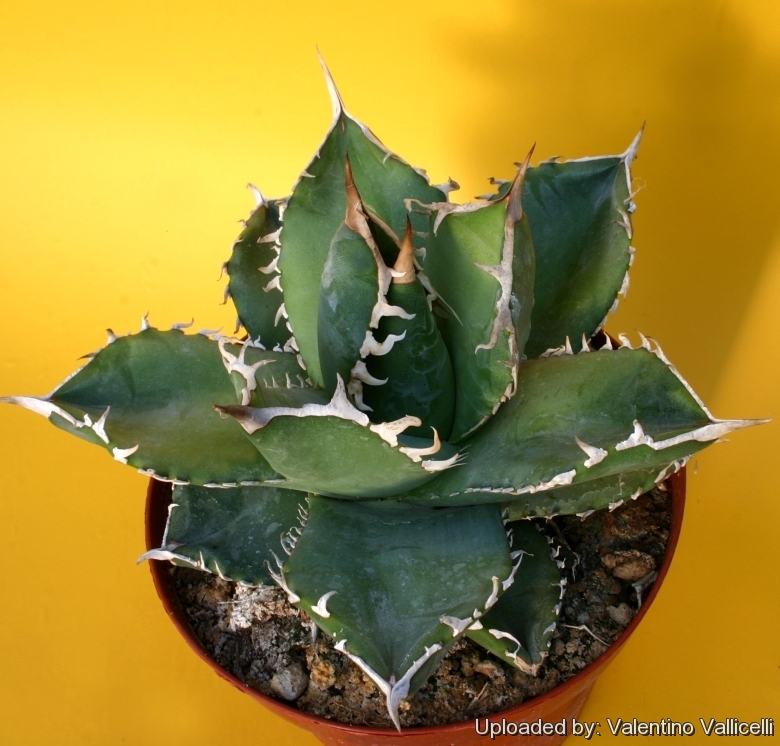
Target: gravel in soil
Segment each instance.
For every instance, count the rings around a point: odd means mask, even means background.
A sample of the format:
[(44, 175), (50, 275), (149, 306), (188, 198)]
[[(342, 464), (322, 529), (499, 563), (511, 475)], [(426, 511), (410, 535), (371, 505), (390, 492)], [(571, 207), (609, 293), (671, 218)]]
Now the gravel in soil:
[[(562, 683), (600, 656), (629, 624), (665, 555), (671, 523), (671, 500), (665, 484), (651, 492), (611, 512), (602, 509), (583, 520), (575, 516), (556, 517), (548, 528), (563, 537), (580, 559), (574, 578), (570, 578), (548, 657), (536, 678), (521, 672), (465, 639), (458, 641), (420, 691), (400, 704), (402, 726), (434, 726), (481, 717), (515, 706)], [(382, 694), (361, 670), (333, 647), (332, 641), (323, 635), (314, 635), (315, 626), (305, 613), (289, 604), (282, 590), (245, 587), (197, 570), (171, 566), (170, 572), (181, 603), (196, 634), (213, 658), (240, 680), (264, 694), (283, 700), (310, 714), (347, 723), (378, 727), (392, 727)]]

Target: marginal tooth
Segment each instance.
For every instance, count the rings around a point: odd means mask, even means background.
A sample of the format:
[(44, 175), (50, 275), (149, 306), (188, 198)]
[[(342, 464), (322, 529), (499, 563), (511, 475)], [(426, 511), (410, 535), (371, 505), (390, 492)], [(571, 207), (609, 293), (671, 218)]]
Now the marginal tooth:
[(112, 329), (108, 328), (110, 329), (106, 329), (108, 336), (107, 344), (110, 344), (114, 342), (118, 339), (118, 336), (114, 333)]
[(580, 352), (582, 353), (586, 353), (591, 351), (591, 349), (588, 344), (588, 342), (584, 333), (583, 332), (582, 337), (581, 349)]
[(461, 634), (467, 629), (474, 628), (471, 626), (474, 622), (474, 618), (470, 617), (463, 619), (454, 616), (446, 615), (442, 615), (439, 619), (440, 622), (448, 626), (453, 629), (452, 638), (456, 637)]
[(263, 288), (264, 292), (269, 292), (274, 289), (282, 291), (281, 282), (281, 275), (277, 275)]
[(401, 307), (388, 304), (383, 298), (380, 298), (374, 306), (369, 324), (369, 328), (377, 328), (379, 321), (382, 317), (399, 317), (407, 320), (415, 319), (415, 314), (410, 314)]
[(493, 587), (490, 595), (486, 601), (484, 607), (485, 611), (489, 610), (496, 603), (498, 599), (499, 591), (499, 580), (497, 576), (492, 576), (492, 581)]
[(368, 371), (364, 361), (360, 360), (355, 365), (351, 371), (351, 378), (356, 379), (366, 384), (376, 386), (386, 384), (389, 379), (384, 379), (384, 380), (373, 377)]
[(127, 449), (113, 448), (112, 453), (114, 459), (123, 464), (127, 464), (127, 458), (138, 450), (139, 444)]
[(312, 605), (311, 609), (314, 613), (323, 618), (329, 618), (330, 614), (326, 606), (329, 599), (338, 592), (334, 590), (326, 593), (320, 597), (316, 605)]
[(436, 454), (441, 448), (441, 442), (437, 430), (432, 427), (433, 433), (433, 443), (430, 447), (422, 448), (403, 447), (399, 449), (401, 453), (403, 453), (409, 457), (413, 462), (418, 463), (422, 461), (422, 456), (426, 456)]
[(464, 455), (458, 453), (449, 459), (436, 461), (437, 460), (430, 460), (422, 461), (421, 464), (426, 471), (433, 472), (443, 471), (457, 465), (459, 463), (463, 460)]
[(229, 285), (228, 284), (225, 288), (223, 295), (223, 300), (221, 304), (222, 305), (223, 305), (227, 304), (228, 300), (232, 297), (231, 294)]
[(384, 341), (380, 343), (375, 340), (372, 333), (368, 331), (359, 352), (361, 358), (365, 358), (369, 355), (380, 356), (387, 354), (393, 347), (395, 343), (404, 339), (406, 333), (405, 331), (400, 335), (389, 334)]
[(229, 580), (229, 579), (225, 577), (221, 571), (221, 570), (216, 559), (214, 559), (214, 562), (216, 573), (220, 579), (225, 580)]
[[(106, 445), (108, 445), (110, 441), (104, 429), (107, 418), (110, 411), (110, 406), (108, 406), (101, 416), (95, 423), (91, 425), (91, 428)], [(85, 420), (88, 418), (85, 414)]]
[(247, 183), (247, 187), (252, 193), (256, 203), (256, 207), (264, 206), (266, 203), (265, 199), (261, 192), (256, 186), (251, 183)]
[(412, 416), (406, 416), (397, 420), (378, 424), (369, 424), (369, 430), (377, 434), (385, 441), (393, 447), (398, 447), (397, 435), (409, 427), (418, 427), (423, 424), (419, 418)]
[(449, 199), (450, 192), (455, 191), (460, 189), (460, 185), (451, 178), (449, 177), (447, 182), (442, 184), (434, 185), (433, 186), (438, 189), (445, 194), (445, 198)]
[(189, 328), (193, 326), (194, 322), (194, 318), (189, 322), (184, 322), (174, 323), (171, 328), (173, 330), (181, 330)]
[[(514, 563), (510, 574), (502, 583), (502, 589), (505, 593), (514, 583), (516, 574), (522, 562), (522, 558), (525, 553), (520, 549), (518, 561)], [(514, 552), (510, 557), (514, 558)], [(510, 544), (511, 546), (511, 539)]]
[(142, 318), (140, 327), (142, 332), (151, 328), (149, 323), (148, 316), (149, 318), (149, 313), (147, 312)]
[(606, 450), (593, 446), (587, 444), (575, 436), (575, 440), (578, 446), (585, 452), (588, 457), (584, 463), (586, 468), (590, 468), (604, 460), (608, 454)]
[(282, 228), (281, 227), (276, 230), (257, 239), (257, 244), (270, 243), (277, 243), (279, 239), (281, 232)]
[(631, 240), (633, 236), (631, 222), (628, 214), (621, 210), (617, 210), (621, 218), (619, 221), (615, 221), (617, 224), (622, 226), (625, 230), (629, 241)]
[(287, 313), (286, 308), (284, 303), (281, 303), (276, 313), (274, 320), (274, 326), (277, 326), (280, 318), (284, 317), (286, 319), (290, 318)]
[(280, 256), (278, 253), (271, 262), (266, 266), (262, 267), (258, 267), (259, 271), (264, 274), (270, 274), (279, 270), (277, 266)]
[(604, 350), (608, 350), (610, 351), (614, 349), (611, 338), (607, 334), (605, 343), (601, 349)]
[(136, 563), (139, 564), (144, 561), (153, 559), (163, 561), (171, 561), (175, 560), (187, 563), (193, 567), (200, 568), (199, 563), (186, 556), (177, 554), (168, 550), (159, 548), (147, 551), (136, 560)]
[(620, 451), (635, 447), (639, 445), (648, 445), (652, 440), (651, 438), (648, 443), (648, 437), (644, 432), (642, 426), (638, 420), (633, 420), (633, 432), (628, 438), (616, 444), (616, 450)]
[(630, 284), (630, 280), (628, 272), (626, 272), (620, 290), (618, 291), (618, 295), (625, 297), (627, 294)]
[(353, 397), (355, 403), (355, 407), (361, 411), (365, 412), (374, 410), (371, 407), (364, 403), (363, 398), (363, 388), (362, 383), (353, 377), (347, 384), (347, 393)]
[(564, 348), (564, 354), (571, 355), (573, 354), (573, 351), (571, 343), (569, 336), (566, 336), (566, 338)]
[(652, 348), (649, 341), (647, 337), (645, 337), (640, 331), (639, 335), (641, 340), (641, 347), (651, 352), (653, 352)]

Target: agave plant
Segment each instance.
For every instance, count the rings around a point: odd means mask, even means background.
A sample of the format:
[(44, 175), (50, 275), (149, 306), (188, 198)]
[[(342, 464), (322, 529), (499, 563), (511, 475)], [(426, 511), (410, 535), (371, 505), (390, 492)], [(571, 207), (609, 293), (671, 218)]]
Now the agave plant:
[(42, 414), (58, 427), (108, 450), (116, 460), (176, 486), (163, 543), (144, 558), (168, 560), (253, 586), (273, 581), (384, 693), (392, 722), (399, 728), (398, 703), (419, 688), (457, 639), (466, 636), (524, 672), (536, 674), (549, 647), (566, 585), (565, 562), (534, 520), (614, 508), (659, 484), (702, 448), (752, 421), (715, 419), (654, 342), (642, 337), (640, 347), (592, 341), (626, 289), (633, 255), (631, 168), (640, 137), (621, 155), (519, 166), (512, 182), (495, 181), (497, 192), (464, 205), (447, 201), (454, 182), (434, 187), (421, 172), (384, 147), (368, 128), (347, 113), (326, 70), (335, 116), (326, 138), (286, 199), (266, 199), (253, 187), (257, 202), (225, 265), (244, 338), (151, 328), (145, 318), (140, 333), (116, 337), (46, 398), (10, 397), (2, 399)]

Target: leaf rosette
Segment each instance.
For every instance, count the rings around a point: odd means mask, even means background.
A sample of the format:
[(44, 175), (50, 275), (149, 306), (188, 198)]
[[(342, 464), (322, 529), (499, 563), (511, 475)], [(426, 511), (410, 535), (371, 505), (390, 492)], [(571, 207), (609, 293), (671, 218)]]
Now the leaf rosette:
[(635, 350), (625, 337), (617, 348), (600, 331), (627, 285), (633, 255), (631, 171), (640, 136), (621, 155), (530, 165), (531, 154), (495, 193), (462, 205), (448, 201), (454, 182), (438, 186), (382, 144), (367, 127), (348, 114), (326, 69), (334, 117), (324, 141), (287, 198), (268, 200), (253, 187), (257, 203), (227, 262), (228, 289), (247, 334), (244, 339), (151, 328), (145, 318), (140, 334), (109, 338), (109, 344), (48, 396), (3, 398), (44, 415), (56, 426), (109, 451), (115, 459), (176, 487), (163, 545), (143, 557), (162, 559), (254, 585), (274, 581), (385, 694), (391, 721), (400, 728), (398, 703), (420, 687), (455, 641), (465, 635), (531, 676), (544, 664), (567, 582), (557, 551), (538, 530), (532, 519), (593, 512), (637, 497), (684, 465), (692, 454), (752, 421), (715, 419), (654, 342), (643, 337)]

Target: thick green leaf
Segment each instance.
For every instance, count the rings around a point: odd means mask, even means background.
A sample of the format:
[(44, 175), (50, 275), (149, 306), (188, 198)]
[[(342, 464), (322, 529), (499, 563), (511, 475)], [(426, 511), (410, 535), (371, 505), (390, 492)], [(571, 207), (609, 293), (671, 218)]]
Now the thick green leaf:
[(225, 266), (230, 279), (227, 289), (235, 304), (240, 322), (253, 340), (260, 340), (267, 349), (285, 345), (291, 334), (285, 324), (286, 320), (283, 294), (278, 281), (279, 274), (276, 268), (279, 254), (278, 233), (281, 227), (280, 206), (284, 205), (287, 200), (272, 200), (267, 202), (260, 197), (260, 203), (247, 220), (246, 226), (234, 243), (231, 257)]
[[(681, 460), (734, 429), (749, 426), (755, 421), (716, 421), (668, 364), (648, 349), (607, 350), (527, 361), (520, 366), (517, 393), (487, 424), (469, 440), (464, 463), (406, 497), (436, 499), (438, 504), (468, 504), (489, 500), (533, 500), (531, 514), (545, 514), (545, 491), (643, 469), (661, 469), (677, 460)], [(561, 513), (582, 505), (575, 500), (568, 505), (561, 500), (554, 503)], [(603, 500), (603, 492), (593, 493)]]
[(408, 418), (393, 423), (371, 424), (366, 414), (356, 409), (347, 399), (343, 382), (339, 381), (336, 393), (328, 404), (311, 403), (299, 408), (282, 407), (261, 409), (242, 406), (218, 407), (219, 411), (237, 419), (249, 435), (251, 441), (274, 468), (285, 477), (284, 487), (325, 495), (350, 498), (376, 498), (399, 494), (425, 483), (456, 462), (457, 454), (452, 446), (399, 434), (411, 425), (419, 425), (419, 420)]
[(284, 546), (289, 551), (292, 540), (289, 531), (304, 519), (306, 508), (306, 497), (303, 493), (271, 487), (246, 487), (219, 489), (189, 486), (177, 486), (174, 490), (168, 525), (160, 548), (146, 553), (141, 559), (167, 559), (179, 565), (193, 567), (213, 573), (230, 580), (256, 585), (268, 584), (272, 580), (268, 568), (282, 552)]
[(161, 478), (191, 482), (195, 484), (257, 482), (279, 476), (251, 444), (237, 423), (221, 418), (213, 409), (213, 404), (237, 401), (233, 385), (223, 365), (217, 343), (201, 335), (186, 335), (176, 330), (162, 332), (148, 329), (138, 334), (115, 339), (83, 368), (45, 399), (19, 397), (6, 399), (46, 415), (56, 426), (106, 448), (119, 460)]
[(530, 223), (536, 254), (535, 301), (527, 350), (528, 357), (536, 357), (548, 349), (563, 346), (569, 337), (575, 351), (579, 350), (583, 334), (587, 340), (601, 327), (626, 279), (631, 260), (631, 222), (630, 163), (635, 154), (636, 143), (622, 156), (544, 163), (528, 172), (523, 194), (523, 206)]
[(415, 416), (421, 420), (422, 426), (406, 431), (411, 435), (430, 437), (431, 428), (435, 428), (443, 439), (449, 439), (454, 416), (455, 390), (453, 370), (449, 353), (428, 304), (425, 290), (418, 279), (411, 283), (390, 285), (387, 295), (388, 304), (404, 309), (412, 319), (390, 316), (381, 318), (377, 338), (382, 341), (390, 335), (401, 337), (385, 355), (367, 357), (367, 369), (370, 376), (384, 384), (363, 386), (362, 401), (372, 409), (370, 416), (374, 422), (391, 421), (407, 416)]
[(361, 504), (313, 497), (311, 501), (308, 521), (291, 557), (284, 563), (282, 582), (321, 629), (368, 674), (386, 695), (391, 716), (398, 726), (397, 706), (402, 698), (418, 689), (447, 649), (471, 622), (494, 603), (511, 571), (508, 543), (497, 506), (442, 509), (383, 501)]
[[(398, 235), (403, 234), (407, 217), (404, 199), (411, 198), (426, 202), (445, 200), (443, 192), (429, 185), (427, 179), (394, 154), (390, 153), (367, 129), (345, 112), (333, 88), (336, 112), (333, 124), (320, 149), (295, 186), (284, 216), (284, 225), (281, 236), (282, 250), (280, 261), (286, 308), (294, 334), (312, 381), (321, 387), (324, 382), (319, 355), (318, 324), (319, 295), (312, 290), (319, 287), (333, 236), (346, 217), (346, 197), (344, 178), (344, 160), (349, 156), (355, 183), (365, 205)], [(412, 220), (418, 230), (423, 229), (425, 221), (422, 216), (412, 215)]]
[[(596, 510), (607, 508), (614, 509), (630, 499), (635, 499), (655, 487), (657, 483), (678, 469), (686, 461), (684, 457), (660, 466), (638, 469), (530, 494), (525, 494), (504, 505), (506, 517), (512, 521), (536, 516), (549, 518), (556, 515), (567, 514), (578, 514), (584, 517)], [(690, 443), (693, 452), (705, 447), (707, 443)]]
[(550, 543), (529, 520), (506, 524), (511, 537), (511, 548), (518, 567), (512, 584), (492, 609), (467, 630), (467, 636), (503, 660), (532, 675), (536, 675), (546, 656), (558, 618), (566, 582), (551, 554)]
[(321, 281), (318, 320), (318, 341), (320, 360), (325, 389), (331, 394), (335, 391), (338, 376), (349, 382), (351, 369), (361, 357), (360, 353), (370, 326), (373, 310), (377, 302), (379, 283), (379, 270), (374, 253), (364, 237), (354, 231), (345, 222), (337, 231), (333, 238)]
[(427, 280), (449, 309), (440, 315), (439, 326), (450, 353), (455, 375), (456, 394), (455, 415), (451, 438), (454, 443), (465, 437), (486, 422), (502, 402), (513, 395), (517, 368), (529, 330), (529, 320), (533, 299), (534, 255), (529, 231), (519, 203), (523, 174), (521, 170), (507, 197), (497, 202), (456, 206), (445, 203), (429, 207), (430, 231), (421, 263)]

